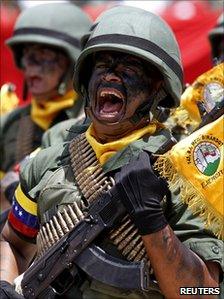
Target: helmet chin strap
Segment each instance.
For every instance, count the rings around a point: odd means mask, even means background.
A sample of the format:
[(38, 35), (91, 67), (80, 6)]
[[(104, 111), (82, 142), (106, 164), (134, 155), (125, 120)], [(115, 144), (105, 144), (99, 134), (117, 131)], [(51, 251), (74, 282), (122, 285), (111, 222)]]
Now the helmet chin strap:
[(163, 88), (160, 88), (160, 89), (152, 94), (150, 98), (154, 100), (149, 100), (141, 104), (136, 110), (132, 117), (129, 118), (129, 119), (133, 124), (137, 124), (139, 122), (144, 118), (148, 118), (150, 122), (151, 122), (154, 117), (155, 117), (157, 113), (156, 112), (158, 105), (159, 102), (166, 97), (166, 93)]
[(60, 80), (57, 88), (58, 94), (62, 96), (67, 92), (67, 88), (68, 82), (71, 78), (72, 76), (73, 65), (71, 64), (66, 71), (65, 71)]
[(28, 96), (28, 87), (26, 81), (24, 80), (23, 84), (23, 88), (22, 95), (23, 101), (26, 101)]
[[(150, 98), (154, 100), (151, 101), (149, 100), (143, 103), (138, 107), (133, 115), (129, 118), (128, 118), (124, 120), (128, 120), (134, 125), (136, 125), (144, 118), (148, 119), (151, 123), (152, 119), (159, 113), (157, 111), (158, 103), (166, 97), (166, 93), (164, 89), (160, 87), (160, 89), (152, 94)], [(90, 118), (91, 114), (93, 117), (93, 113), (92, 110), (89, 105), (90, 102), (88, 94), (85, 89), (83, 87), (82, 92), (83, 96), (85, 100), (85, 115), (87, 119), (87, 113)]]

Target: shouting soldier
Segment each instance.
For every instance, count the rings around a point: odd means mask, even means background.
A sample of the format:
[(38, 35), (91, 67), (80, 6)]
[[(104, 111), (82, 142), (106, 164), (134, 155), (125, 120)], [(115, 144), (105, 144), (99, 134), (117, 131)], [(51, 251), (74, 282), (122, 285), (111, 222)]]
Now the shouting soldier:
[[(105, 192), (118, 204), (120, 200), (128, 212), (111, 230), (99, 236), (94, 242), (100, 249), (95, 257), (103, 253), (102, 261), (94, 264), (94, 259), (85, 258), (80, 265), (83, 274), (81, 283), (74, 279), (73, 285), (79, 289), (83, 298), (179, 298), (180, 287), (218, 287), (220, 266), (222, 261), (221, 242), (210, 231), (206, 231), (201, 220), (187, 209), (178, 196), (178, 189), (171, 193), (164, 181), (155, 174), (151, 166), (154, 156), (165, 152), (172, 143), (172, 137), (169, 132), (156, 118), (156, 106), (173, 107), (178, 105), (182, 89), (182, 68), (178, 46), (173, 34), (167, 24), (157, 16), (141, 9), (119, 6), (105, 12), (96, 21), (89, 35), (83, 37), (83, 49), (77, 62), (74, 79), (76, 88), (86, 99), (86, 111), (92, 121), (89, 127), (70, 127), (70, 140), (43, 150), (26, 166), (21, 174), (20, 184), (15, 193), (13, 206), (8, 221), (3, 230), (2, 252), (9, 257), (7, 261), (2, 260), (2, 287), (5, 294), (13, 293), (13, 279), (25, 270), (32, 256), (32, 242), (37, 244), (37, 261), (55, 243), (60, 242), (60, 238), (87, 215), (89, 207)], [(120, 268), (128, 262), (145, 262), (150, 275), (150, 280), (141, 280), (136, 288), (129, 271), (123, 275), (113, 271), (115, 263), (111, 262), (109, 267), (101, 268), (101, 263), (107, 264), (107, 258), (120, 260)], [(86, 223), (95, 227), (90, 217)], [(88, 233), (81, 245), (88, 241)], [(63, 275), (63, 283), (67, 282)], [(72, 288), (70, 292), (72, 299)]]

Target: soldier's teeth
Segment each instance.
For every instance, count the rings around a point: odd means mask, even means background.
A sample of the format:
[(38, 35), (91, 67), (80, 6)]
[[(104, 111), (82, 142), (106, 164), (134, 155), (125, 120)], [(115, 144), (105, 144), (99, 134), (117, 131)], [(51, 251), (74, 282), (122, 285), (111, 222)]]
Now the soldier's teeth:
[(102, 91), (100, 94), (101, 97), (106, 97), (108, 95), (113, 95), (121, 99), (122, 99), (121, 95), (115, 92), (109, 91)]

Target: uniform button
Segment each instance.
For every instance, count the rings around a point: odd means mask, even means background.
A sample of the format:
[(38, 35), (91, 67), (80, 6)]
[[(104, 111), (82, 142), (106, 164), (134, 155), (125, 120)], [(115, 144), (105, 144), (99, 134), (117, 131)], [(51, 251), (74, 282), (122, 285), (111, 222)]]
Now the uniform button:
[(220, 251), (218, 246), (212, 246), (212, 251), (216, 254), (220, 253), (218, 252)]

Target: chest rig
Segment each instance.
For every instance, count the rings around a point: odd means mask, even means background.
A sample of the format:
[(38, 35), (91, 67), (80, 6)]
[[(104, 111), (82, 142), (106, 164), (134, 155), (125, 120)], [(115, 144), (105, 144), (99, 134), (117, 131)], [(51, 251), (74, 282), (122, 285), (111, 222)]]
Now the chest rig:
[[(76, 137), (70, 142), (69, 149), (71, 164), (77, 186), (79, 187), (84, 199), (79, 206), (75, 201), (73, 204), (69, 204), (55, 215), (51, 220), (41, 227), (37, 237), (38, 251), (38, 256), (40, 256), (64, 235), (76, 225), (84, 216), (86, 206), (90, 204), (102, 194), (102, 192), (109, 190), (114, 184), (113, 178), (105, 174), (102, 167), (96, 157), (95, 153), (85, 137), (85, 132)], [(109, 240), (115, 245), (118, 250), (127, 261), (138, 262), (144, 259), (150, 265), (147, 256), (145, 248), (137, 229), (127, 214), (121, 221), (118, 227), (109, 232)]]

